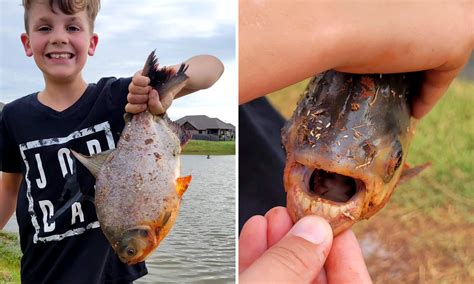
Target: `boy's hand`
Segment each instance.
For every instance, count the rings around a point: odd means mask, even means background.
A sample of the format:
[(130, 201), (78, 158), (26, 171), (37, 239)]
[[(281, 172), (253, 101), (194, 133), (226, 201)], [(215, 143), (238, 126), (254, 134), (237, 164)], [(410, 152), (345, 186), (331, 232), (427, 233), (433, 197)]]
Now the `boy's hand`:
[(152, 89), (148, 84), (150, 83), (150, 79), (147, 77), (142, 75), (140, 71), (136, 72), (132, 79), (128, 89), (129, 93), (127, 97), (128, 104), (125, 107), (125, 111), (132, 114), (136, 114), (144, 111), (148, 108), (149, 95)]
[(129, 93), (127, 97), (128, 103), (125, 108), (125, 111), (129, 113), (136, 114), (144, 111), (148, 108), (152, 114), (157, 115), (164, 113), (169, 107), (171, 105), (174, 98), (171, 96), (164, 97), (160, 99), (158, 92), (148, 85), (150, 83), (150, 79), (147, 77), (142, 75), (142, 70), (136, 72), (132, 79), (132, 81), (129, 86)]

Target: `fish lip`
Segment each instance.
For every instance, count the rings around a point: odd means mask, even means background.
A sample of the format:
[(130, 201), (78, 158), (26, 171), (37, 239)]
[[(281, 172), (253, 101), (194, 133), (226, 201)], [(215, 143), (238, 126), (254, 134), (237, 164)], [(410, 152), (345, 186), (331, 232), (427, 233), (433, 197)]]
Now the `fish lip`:
[(362, 212), (367, 191), (367, 183), (363, 177), (356, 177), (345, 175), (344, 176), (350, 177), (356, 180), (356, 193), (350, 199), (345, 202), (339, 202), (325, 199), (309, 190), (309, 181), (312, 174), (316, 169), (338, 174), (343, 174), (333, 169), (328, 169), (323, 166), (306, 165), (295, 160), (294, 162), (290, 163), (289, 168), (285, 170), (285, 174), (289, 175), (285, 182), (285, 187), (288, 193), (287, 200), (287, 205), (294, 222), (306, 215), (317, 215), (323, 217), (328, 221), (333, 229), (335, 236), (339, 233), (361, 219)]

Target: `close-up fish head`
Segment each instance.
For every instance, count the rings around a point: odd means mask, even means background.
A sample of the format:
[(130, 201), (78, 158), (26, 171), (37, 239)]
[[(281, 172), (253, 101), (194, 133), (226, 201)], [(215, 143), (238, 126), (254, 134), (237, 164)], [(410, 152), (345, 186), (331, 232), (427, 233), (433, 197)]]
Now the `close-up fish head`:
[(316, 214), (323, 217), (329, 221), (336, 235), (360, 220), (369, 218), (382, 208), (387, 202), (403, 174), (410, 141), (414, 134), (416, 121), (410, 115), (410, 97), (416, 94), (419, 90), (417, 73), (381, 75), (360, 75), (329, 71), (312, 79), (301, 98), (293, 115), (282, 130), (282, 141), (287, 153), (284, 175), (284, 183), (287, 194), (287, 208), (294, 222), (306, 215)]

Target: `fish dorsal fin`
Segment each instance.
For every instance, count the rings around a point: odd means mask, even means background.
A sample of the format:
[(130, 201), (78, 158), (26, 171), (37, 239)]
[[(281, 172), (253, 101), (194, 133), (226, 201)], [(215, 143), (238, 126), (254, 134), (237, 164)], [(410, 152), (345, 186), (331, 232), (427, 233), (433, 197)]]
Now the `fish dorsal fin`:
[(416, 176), (421, 172), (427, 168), (431, 166), (431, 162), (429, 162), (413, 167), (411, 167), (407, 164), (405, 164), (403, 169), (399, 180), (397, 183), (399, 185), (411, 179)]
[(105, 151), (91, 156), (86, 156), (72, 150), (71, 151), (76, 159), (89, 170), (94, 177), (97, 178), (98, 174), (99, 173), (102, 166), (106, 160), (109, 156), (116, 149), (112, 149), (112, 150)]
[(177, 184), (176, 189), (176, 190), (179, 197), (180, 199), (184, 193), (187, 189), (191, 181), (192, 177), (191, 175), (183, 177), (178, 177), (176, 181)]
[(172, 131), (176, 134), (180, 141), (180, 142), (181, 149), (185, 148), (184, 147), (188, 142), (191, 138), (192, 136), (191, 132), (185, 129), (180, 125), (178, 123), (171, 121), (166, 115), (162, 117), (167, 123)]

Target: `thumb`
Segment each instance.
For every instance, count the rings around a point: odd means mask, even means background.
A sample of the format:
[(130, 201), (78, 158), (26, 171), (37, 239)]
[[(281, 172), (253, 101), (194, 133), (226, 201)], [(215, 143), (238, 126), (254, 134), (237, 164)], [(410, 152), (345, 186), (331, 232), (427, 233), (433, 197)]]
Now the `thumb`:
[(269, 249), (246, 270), (239, 277), (240, 283), (253, 282), (259, 283), (264, 282), (307, 283), (311, 282), (318, 276), (324, 265), (332, 244), (333, 235), (330, 225), (322, 218), (315, 216), (307, 216), (298, 221), (288, 233), (279, 242)]
[(151, 89), (150, 93), (149, 94), (148, 105), (149, 109), (152, 114), (157, 115), (164, 113), (166, 110), (163, 105), (161, 101), (157, 91), (155, 89)]

